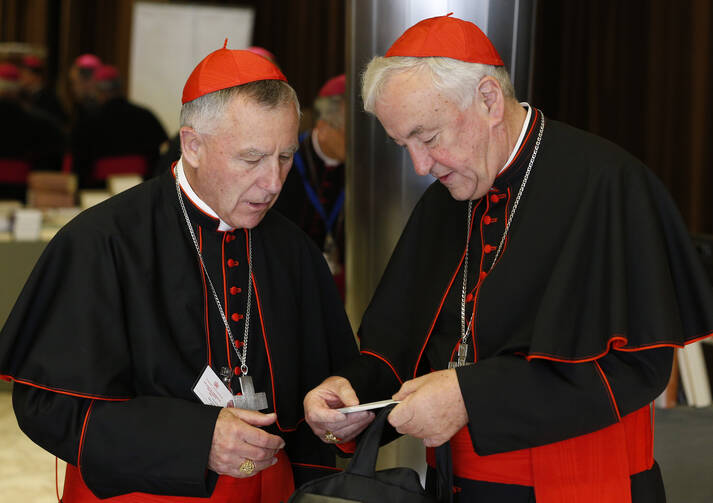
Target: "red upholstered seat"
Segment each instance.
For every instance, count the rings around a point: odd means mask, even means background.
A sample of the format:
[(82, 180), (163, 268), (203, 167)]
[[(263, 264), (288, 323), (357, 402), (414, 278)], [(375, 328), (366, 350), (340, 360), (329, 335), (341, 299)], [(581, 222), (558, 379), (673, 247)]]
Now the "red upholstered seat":
[(31, 169), (31, 165), (27, 161), (15, 159), (0, 159), (0, 183), (9, 184), (26, 184), (28, 175)]
[(145, 176), (148, 169), (148, 164), (145, 157), (138, 155), (126, 155), (128, 156), (107, 157), (101, 158), (95, 161), (92, 171), (92, 178), (95, 180), (106, 180), (107, 177), (112, 175), (133, 174)]

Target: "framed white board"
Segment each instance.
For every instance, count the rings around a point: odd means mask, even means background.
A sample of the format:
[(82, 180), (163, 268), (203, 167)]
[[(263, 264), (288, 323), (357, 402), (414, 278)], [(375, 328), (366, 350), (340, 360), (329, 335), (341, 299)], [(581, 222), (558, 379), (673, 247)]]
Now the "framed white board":
[(146, 107), (156, 114), (170, 137), (178, 131), (182, 89), (190, 73), (200, 60), (213, 51), (222, 47), (227, 36), (229, 49), (242, 49), (251, 45), (254, 17), (254, 9), (245, 7), (223, 7), (183, 4), (179, 5), (145, 2), (137, 2), (134, 6), (133, 13), (128, 86), (128, 96), (131, 101)]

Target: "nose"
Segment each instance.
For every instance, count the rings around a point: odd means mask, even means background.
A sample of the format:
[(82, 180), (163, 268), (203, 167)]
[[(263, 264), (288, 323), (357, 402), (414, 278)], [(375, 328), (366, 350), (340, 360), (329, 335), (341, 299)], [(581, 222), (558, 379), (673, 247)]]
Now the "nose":
[(274, 195), (279, 193), (283, 184), (283, 181), (281, 177), (280, 162), (276, 159), (272, 159), (264, 164), (265, 172), (261, 175), (259, 186), (267, 192)]
[(431, 156), (427, 148), (417, 145), (410, 145), (408, 149), (416, 174), (423, 176), (429, 174), (435, 162)]

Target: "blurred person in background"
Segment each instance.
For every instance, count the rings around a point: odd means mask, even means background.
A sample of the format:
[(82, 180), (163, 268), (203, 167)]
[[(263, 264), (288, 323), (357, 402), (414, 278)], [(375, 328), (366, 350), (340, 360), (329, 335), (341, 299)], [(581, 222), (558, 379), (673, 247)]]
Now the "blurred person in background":
[(81, 119), (88, 113), (96, 107), (96, 97), (94, 83), (94, 71), (102, 65), (101, 59), (93, 54), (84, 54), (77, 57), (70, 68), (68, 74), (69, 88), (73, 103), (71, 118), (72, 122), (76, 122)]
[(114, 66), (102, 65), (93, 71), (93, 87), (96, 107), (75, 123), (72, 133), (73, 170), (77, 173), (80, 188), (104, 188), (108, 176), (116, 174), (136, 174), (146, 178), (152, 177), (160, 154), (161, 145), (167, 140), (166, 132), (156, 116), (149, 110), (128, 101), (122, 94), (122, 84), (118, 70)]
[(47, 87), (45, 79), (45, 65), (43, 60), (39, 56), (33, 55), (26, 55), (22, 57), (22, 62), (19, 67), (21, 91), (23, 100), (34, 108), (47, 114), (56, 120), (61, 126), (66, 128), (68, 117), (55, 92), (51, 89)]
[(21, 88), (20, 71), (16, 66), (10, 63), (0, 63), (0, 137), (0, 199), (12, 199), (24, 202), (26, 198), (27, 178), (31, 170), (59, 170), (66, 145), (66, 137), (55, 120), (24, 105), (20, 99)]
[(323, 252), (343, 296), (344, 292), (344, 221), (345, 171), (344, 164), (346, 156), (345, 137), (345, 75), (341, 74), (328, 80), (321, 88), (313, 104), (316, 121), (312, 130), (300, 134), (300, 148), (295, 155), (294, 166), (289, 174), (282, 192), (276, 204), (276, 209), (292, 220), (306, 232)]

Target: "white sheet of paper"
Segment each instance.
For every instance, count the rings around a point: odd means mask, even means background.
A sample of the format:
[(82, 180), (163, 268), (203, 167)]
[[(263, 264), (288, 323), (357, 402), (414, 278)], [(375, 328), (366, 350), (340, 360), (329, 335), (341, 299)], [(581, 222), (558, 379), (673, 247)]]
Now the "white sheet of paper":
[(345, 413), (349, 413), (363, 411), (380, 408), (393, 404), (397, 404), (401, 402), (394, 400), (390, 399), (379, 401), (362, 404), (355, 406), (346, 407), (337, 409), (340, 412)]
[(207, 366), (193, 389), (193, 391), (203, 404), (224, 407), (233, 400), (233, 395), (227, 387), (210, 366)]

